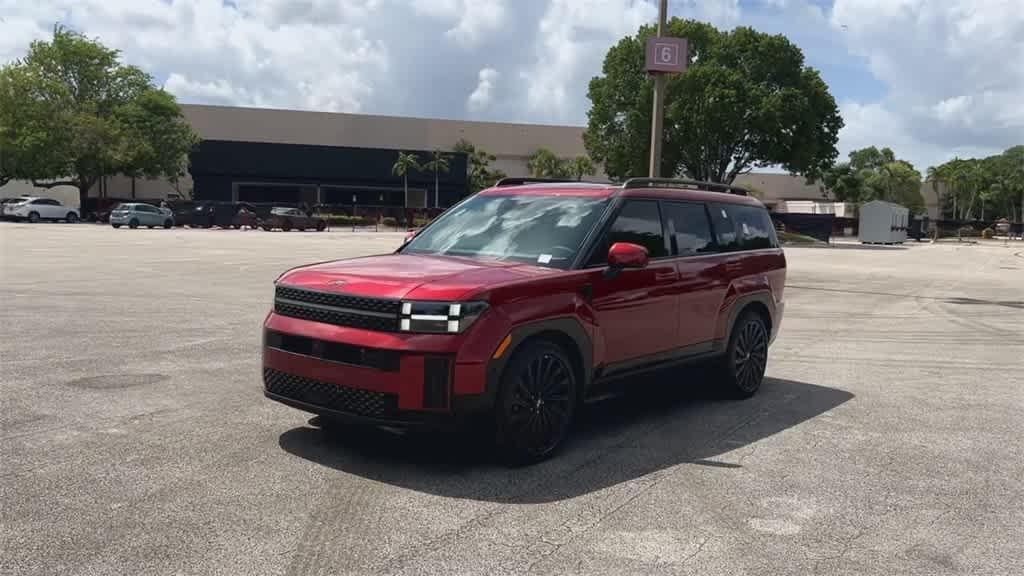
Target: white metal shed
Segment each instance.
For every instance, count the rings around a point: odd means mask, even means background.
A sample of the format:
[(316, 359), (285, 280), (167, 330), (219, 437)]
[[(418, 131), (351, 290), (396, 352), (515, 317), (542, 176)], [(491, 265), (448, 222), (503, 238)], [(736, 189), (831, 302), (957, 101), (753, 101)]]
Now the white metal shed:
[(859, 212), (859, 238), (862, 243), (901, 244), (907, 239), (907, 230), (909, 226), (909, 210), (901, 205), (879, 200), (875, 200), (861, 205)]

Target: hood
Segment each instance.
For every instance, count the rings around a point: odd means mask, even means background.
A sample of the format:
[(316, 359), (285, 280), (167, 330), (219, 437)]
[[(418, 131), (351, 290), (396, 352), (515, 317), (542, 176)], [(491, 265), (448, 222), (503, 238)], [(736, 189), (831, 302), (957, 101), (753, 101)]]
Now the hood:
[(555, 274), (558, 270), (517, 263), (422, 255), (392, 254), (321, 263), (289, 270), (277, 282), (281, 284), (323, 291), (381, 298), (452, 301), (461, 299), (491, 287), (511, 282)]

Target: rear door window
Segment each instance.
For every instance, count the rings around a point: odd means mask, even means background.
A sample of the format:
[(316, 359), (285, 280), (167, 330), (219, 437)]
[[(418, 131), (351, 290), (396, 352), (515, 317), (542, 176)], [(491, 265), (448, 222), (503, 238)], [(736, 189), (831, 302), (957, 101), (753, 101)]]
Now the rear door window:
[(663, 202), (661, 207), (665, 234), (668, 240), (672, 255), (684, 256), (714, 252), (714, 243), (706, 210), (704, 205), (697, 203)]
[(728, 252), (741, 249), (740, 240), (738, 236), (735, 222), (730, 210), (727, 210), (733, 206), (722, 204), (710, 204), (708, 207), (717, 244), (718, 250), (724, 252)]
[(727, 211), (732, 217), (742, 250), (750, 250), (772, 248), (777, 247), (777, 239), (772, 221), (767, 211), (761, 207), (733, 205), (727, 207)]
[(595, 247), (588, 265), (606, 264), (608, 251), (615, 242), (627, 242), (646, 247), (650, 259), (668, 256), (667, 244), (663, 232), (658, 202), (653, 200), (627, 200), (623, 207), (602, 239)]

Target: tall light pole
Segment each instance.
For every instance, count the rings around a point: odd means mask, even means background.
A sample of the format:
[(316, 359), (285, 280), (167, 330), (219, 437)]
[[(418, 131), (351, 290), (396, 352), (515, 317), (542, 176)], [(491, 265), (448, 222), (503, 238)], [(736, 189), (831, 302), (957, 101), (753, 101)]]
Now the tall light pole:
[[(665, 73), (656, 73), (654, 80), (653, 106), (649, 171), (649, 177), (660, 177), (660, 168), (662, 152), (662, 136), (664, 105), (664, 96), (667, 78)], [(660, 0), (659, 18), (657, 29), (657, 38), (663, 38), (665, 30), (667, 17), (667, 0)]]

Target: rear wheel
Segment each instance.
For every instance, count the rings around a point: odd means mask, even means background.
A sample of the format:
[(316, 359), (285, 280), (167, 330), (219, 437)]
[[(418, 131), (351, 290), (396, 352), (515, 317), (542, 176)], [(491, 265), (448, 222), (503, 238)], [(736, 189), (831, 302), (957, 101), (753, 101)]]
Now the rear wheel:
[(29, 213), (28, 217), (28, 221), (34, 223), (36, 223), (40, 221), (40, 216), (36, 211), (35, 213), (34, 211)]
[(269, 226), (264, 225), (262, 228), (263, 230), (268, 232), (272, 230), (273, 229)]
[(165, 229), (169, 229), (173, 227), (173, 221), (169, 219), (168, 219), (164, 221), (163, 226)]
[(65, 220), (69, 223), (77, 223), (79, 219), (78, 215), (77, 214), (73, 212), (69, 212), (66, 216)]
[(326, 227), (326, 223), (322, 220), (317, 222), (316, 226), (316, 230), (319, 231), (324, 231)]
[(577, 382), (568, 357), (560, 347), (548, 341), (542, 340), (528, 343), (516, 353), (504, 370), (496, 411), (496, 430), (498, 447), (514, 463), (527, 463), (539, 461), (554, 453), (568, 434), (576, 408)]
[(290, 231), (292, 228), (292, 224), (289, 220), (285, 220), (282, 224), (282, 230), (286, 232)]
[(111, 224), (113, 228), (117, 229), (121, 227), (121, 225), (119, 224)]
[(766, 324), (762, 316), (754, 311), (747, 311), (741, 315), (733, 327), (726, 353), (720, 361), (719, 371), (722, 385), (726, 394), (736, 398), (746, 398), (755, 394), (760, 387), (763, 380), (767, 362), (769, 334)]
[(139, 220), (132, 218), (129, 223), (129, 228), (134, 229), (138, 228), (139, 224)]

